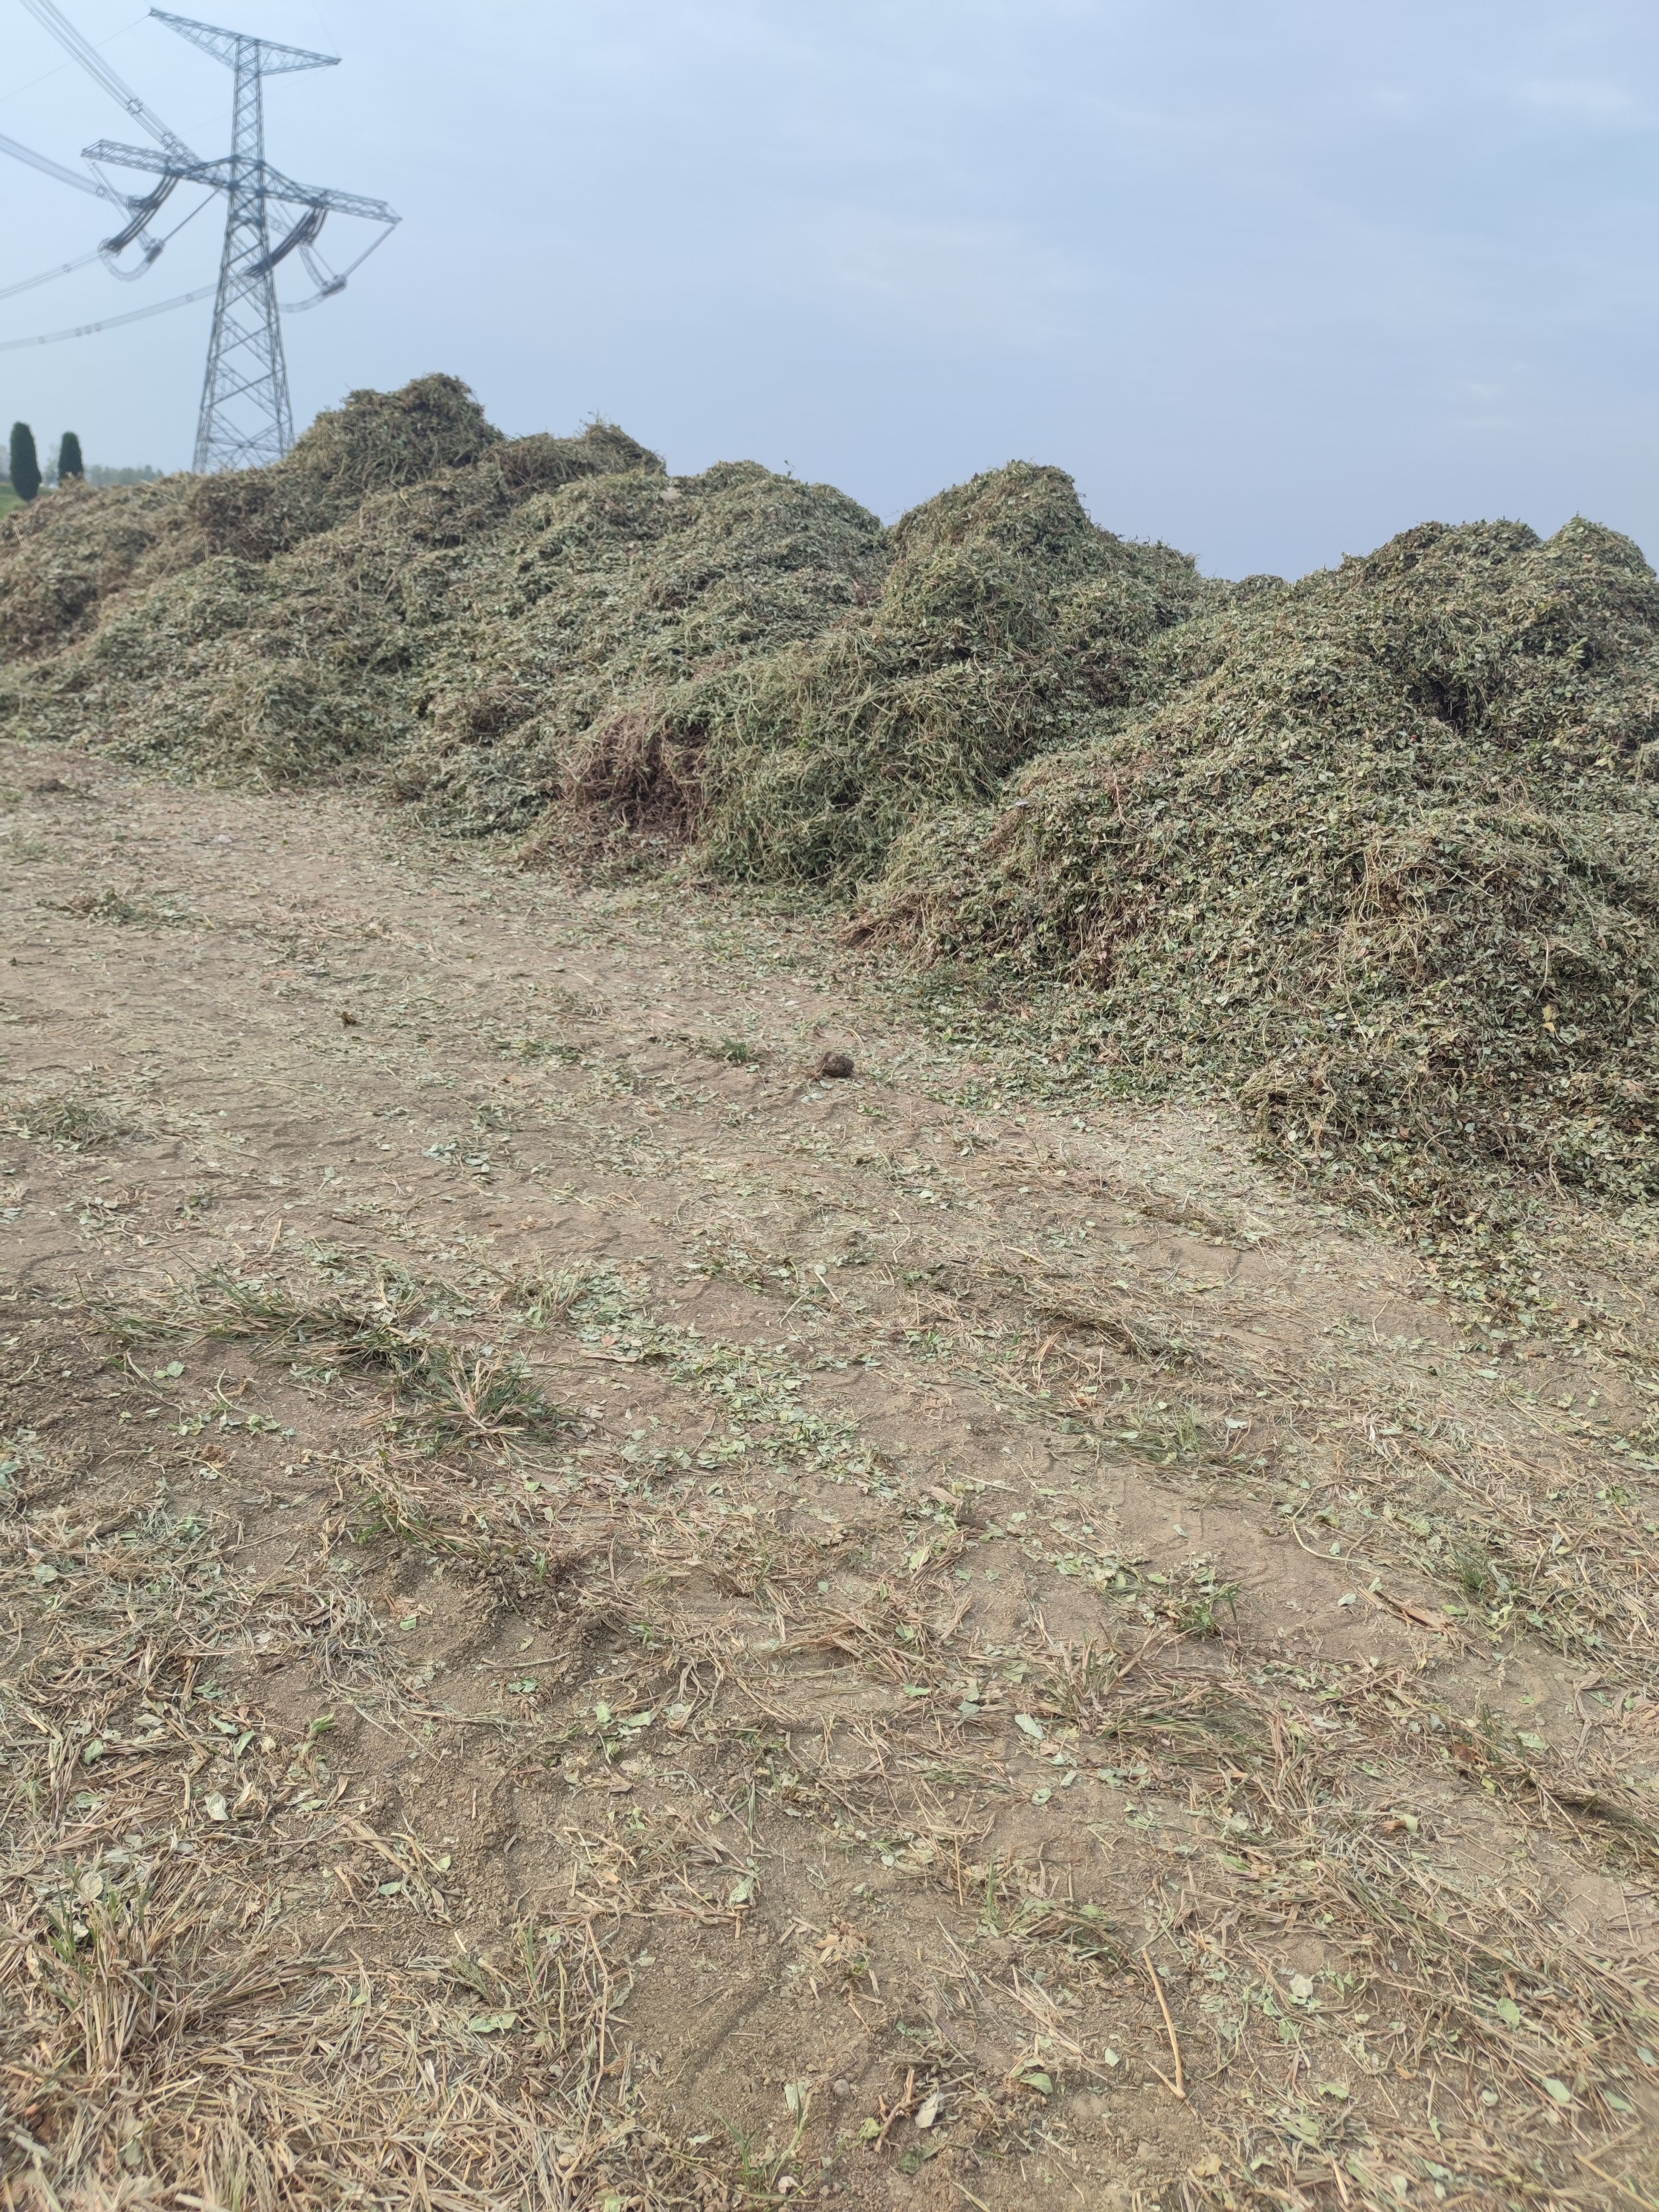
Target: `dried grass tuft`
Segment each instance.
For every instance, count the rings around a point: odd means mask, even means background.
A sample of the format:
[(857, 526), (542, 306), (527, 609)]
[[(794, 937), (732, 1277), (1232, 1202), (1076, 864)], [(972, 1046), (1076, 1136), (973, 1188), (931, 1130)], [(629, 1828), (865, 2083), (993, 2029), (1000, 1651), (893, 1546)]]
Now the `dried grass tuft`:
[[(444, 1327), (453, 1291), (382, 1264), (355, 1276), (335, 1270), (324, 1284), (210, 1269), (179, 1289), (103, 1311), (102, 1322), (118, 1341), (131, 1344), (167, 1335), (243, 1341), (287, 1358), (301, 1371), (325, 1378), (340, 1371), (389, 1382), (398, 1395), (405, 1421), (434, 1435), (484, 1440), (552, 1432), (574, 1417), (548, 1400), (519, 1356), (458, 1338)], [(539, 1282), (525, 1286), (527, 1300), (556, 1305), (556, 1286)]]

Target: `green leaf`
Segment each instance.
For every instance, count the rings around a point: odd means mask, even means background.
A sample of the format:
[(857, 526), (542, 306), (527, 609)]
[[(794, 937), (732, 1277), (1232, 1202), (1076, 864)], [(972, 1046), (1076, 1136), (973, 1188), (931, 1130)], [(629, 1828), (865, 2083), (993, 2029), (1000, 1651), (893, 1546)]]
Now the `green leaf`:
[(748, 1905), (753, 1899), (757, 1877), (752, 1873), (744, 1875), (736, 1882), (728, 1894), (727, 1906), (738, 1907)]
[(1051, 2077), (1046, 2073), (1037, 2069), (1023, 2075), (1021, 2078), (1024, 2084), (1045, 2097), (1053, 2094), (1054, 2086)]
[(1517, 2029), (1521, 2027), (1522, 2017), (1518, 2005), (1512, 1998), (1505, 1997), (1496, 2004), (1494, 2008), (1498, 2017), (1511, 2029)]
[(476, 2014), (465, 2023), (471, 2032), (480, 2034), (501, 2033), (510, 2030), (516, 2025), (517, 2014), (513, 2009)]
[(1565, 2082), (1557, 2077), (1544, 2077), (1542, 2085), (1548, 2094), (1558, 2105), (1565, 2106), (1571, 2106), (1573, 2101), (1572, 2093)]
[(1023, 1733), (1034, 1741), (1040, 1741), (1043, 1740), (1044, 1732), (1041, 1724), (1033, 1716), (1023, 1712), (1016, 1715), (1016, 1725)]

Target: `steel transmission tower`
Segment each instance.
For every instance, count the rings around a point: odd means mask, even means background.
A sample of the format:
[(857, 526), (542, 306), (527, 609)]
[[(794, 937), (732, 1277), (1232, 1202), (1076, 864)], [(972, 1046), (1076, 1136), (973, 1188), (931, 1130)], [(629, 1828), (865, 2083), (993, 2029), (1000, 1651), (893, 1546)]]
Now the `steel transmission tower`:
[[(264, 159), (262, 84), (265, 76), (337, 64), (337, 58), (293, 48), (151, 9), (151, 15), (234, 70), (232, 151), (224, 160), (203, 161), (131, 97), (123, 102), (160, 140), (159, 151), (102, 140), (84, 149), (83, 159), (149, 172), (161, 181), (141, 204), (148, 213), (180, 181), (224, 191), (228, 211), (192, 465), (198, 472), (258, 465), (280, 459), (294, 441), (274, 270), (289, 253), (298, 251), (318, 285), (317, 300), (343, 289), (347, 277), (323, 269), (312, 251), (329, 213), (362, 217), (391, 228), (400, 219), (384, 202), (290, 180)], [(291, 219), (291, 228), (273, 246), (270, 225), (273, 206)], [(40, 0), (25, 0), (33, 13), (46, 14)]]
[[(193, 461), (197, 471), (257, 465), (280, 458), (293, 443), (293, 430), (270, 237), (261, 85), (265, 76), (337, 64), (337, 58), (297, 50), (166, 15), (161, 20), (234, 70), (233, 131), (227, 189), (228, 215)], [(313, 236), (325, 210), (318, 207), (309, 234)]]

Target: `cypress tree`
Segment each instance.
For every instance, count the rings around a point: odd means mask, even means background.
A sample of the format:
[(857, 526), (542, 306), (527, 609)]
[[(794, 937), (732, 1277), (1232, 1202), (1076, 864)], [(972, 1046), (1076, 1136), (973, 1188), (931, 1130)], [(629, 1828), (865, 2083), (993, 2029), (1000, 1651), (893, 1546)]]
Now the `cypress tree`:
[(60, 484), (70, 477), (84, 478), (84, 468), (80, 441), (76, 433), (69, 431), (63, 434), (58, 463), (58, 477)]
[(26, 501), (33, 501), (40, 490), (41, 477), (33, 434), (27, 423), (14, 422), (10, 435), (9, 459), (11, 483), (19, 497)]

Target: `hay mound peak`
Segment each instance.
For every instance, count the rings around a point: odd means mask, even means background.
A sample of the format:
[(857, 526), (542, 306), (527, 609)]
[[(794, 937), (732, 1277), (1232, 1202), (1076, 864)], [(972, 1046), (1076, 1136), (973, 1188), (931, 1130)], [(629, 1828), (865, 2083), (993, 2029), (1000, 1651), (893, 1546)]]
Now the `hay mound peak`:
[(345, 520), (369, 495), (426, 481), (449, 467), (465, 467), (503, 440), (466, 387), (453, 377), (435, 374), (417, 380), (394, 394), (354, 391), (340, 408), (321, 413), (283, 460), (272, 466), (197, 478), (188, 489), (188, 507), (207, 551), (261, 561)]

